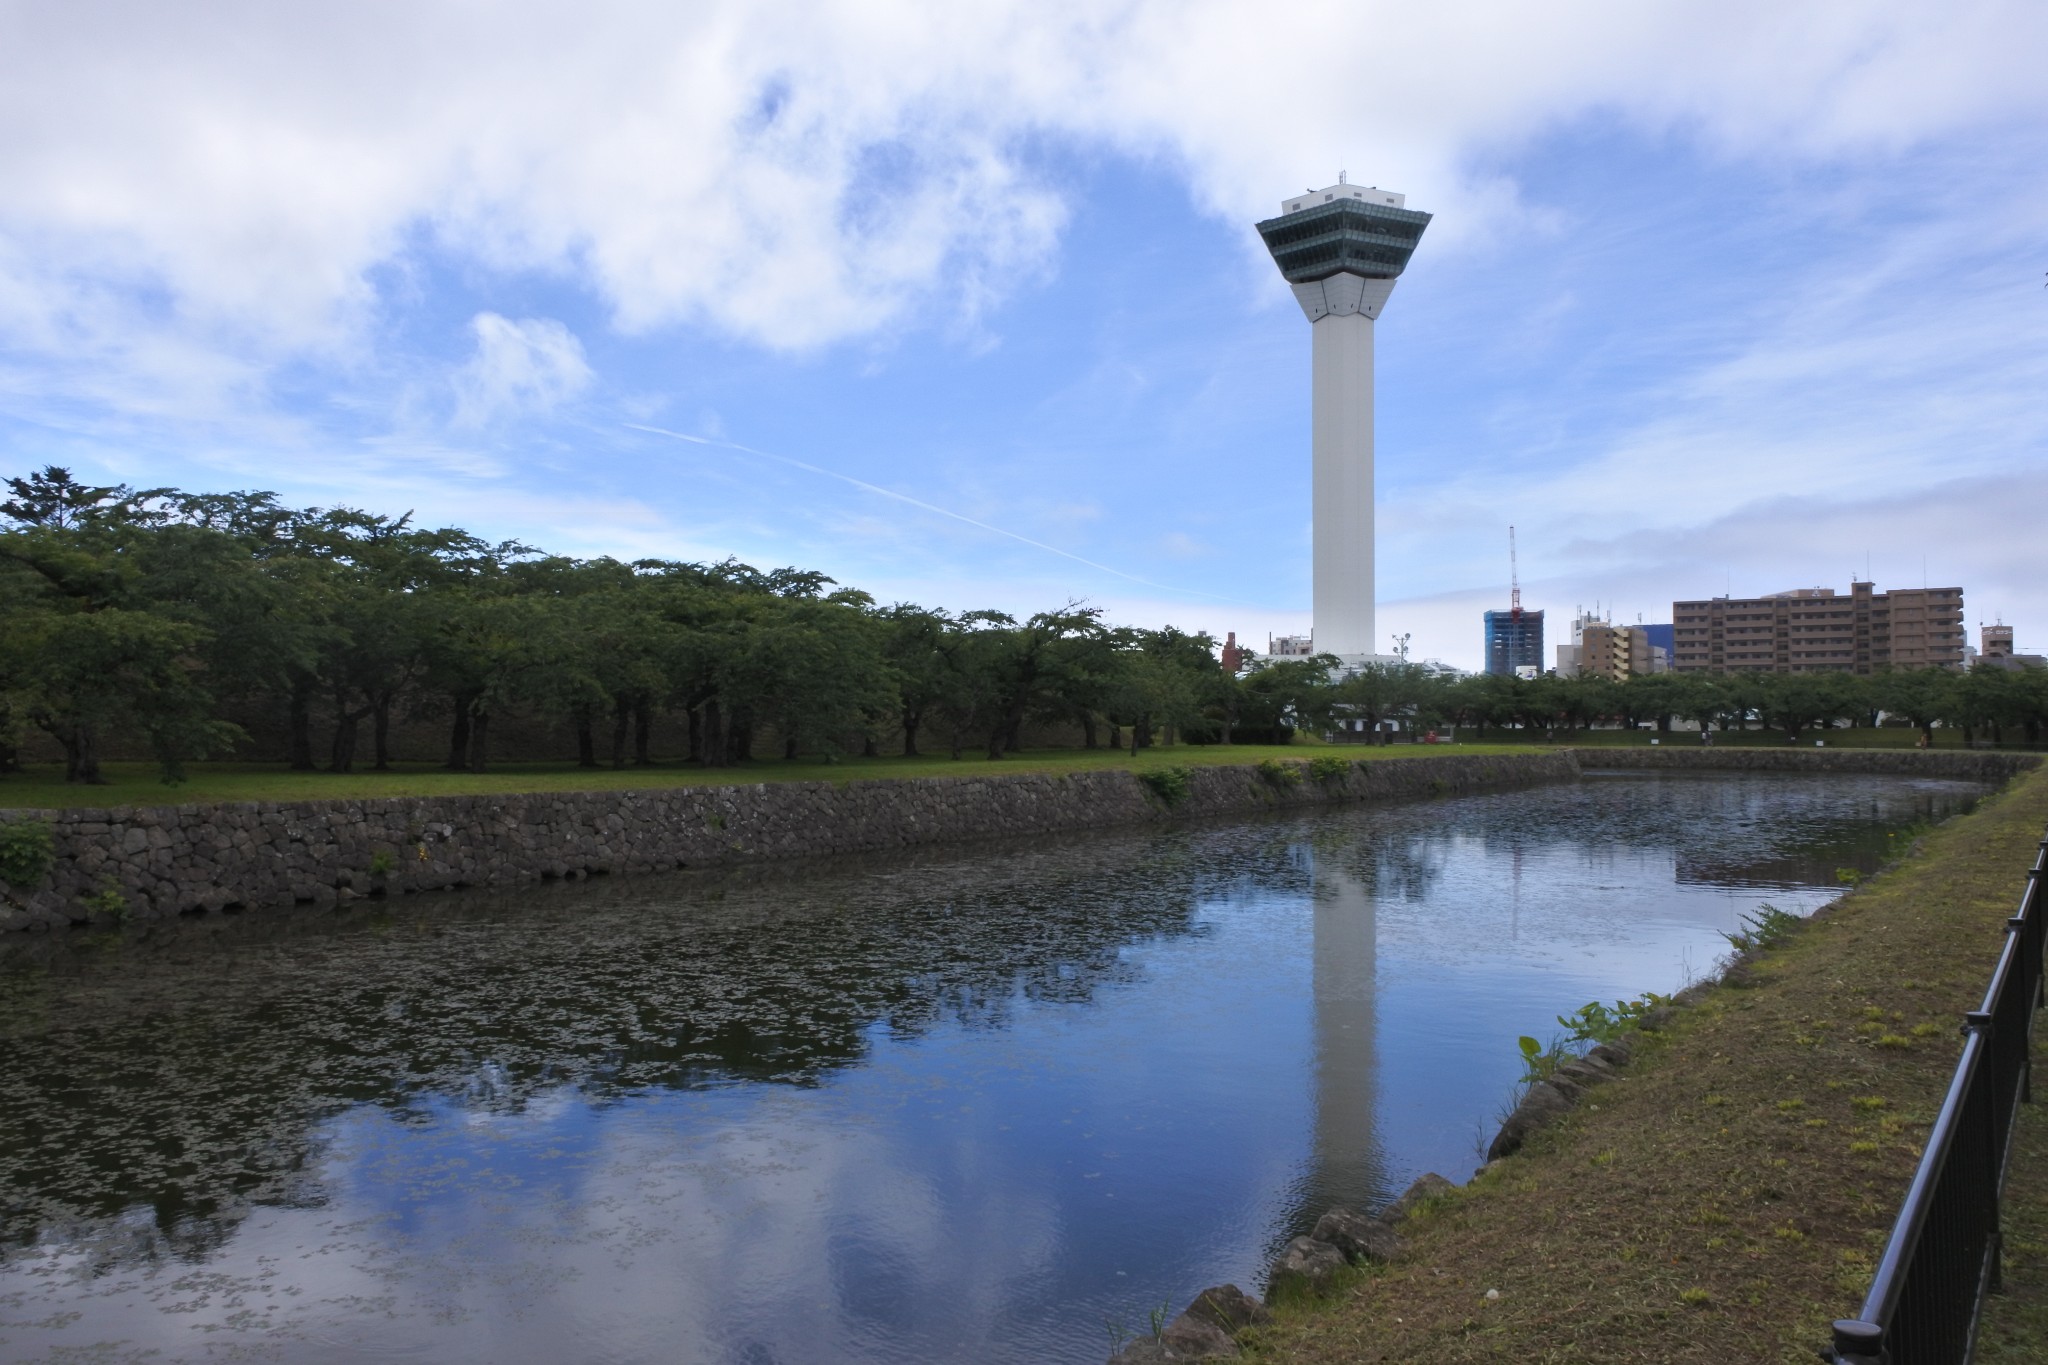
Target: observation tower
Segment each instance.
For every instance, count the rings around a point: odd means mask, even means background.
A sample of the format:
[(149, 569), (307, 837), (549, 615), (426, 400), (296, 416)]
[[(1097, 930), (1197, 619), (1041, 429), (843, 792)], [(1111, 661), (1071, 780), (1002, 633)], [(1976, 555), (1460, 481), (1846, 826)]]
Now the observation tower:
[(1282, 214), (1256, 226), (1312, 326), (1312, 566), (1312, 636), (1315, 652), (1336, 654), (1352, 667), (1380, 654), (1375, 645), (1373, 363), (1374, 324), (1432, 216), (1405, 207), (1405, 195), (1351, 184), (1341, 174), (1338, 184), (1285, 199)]

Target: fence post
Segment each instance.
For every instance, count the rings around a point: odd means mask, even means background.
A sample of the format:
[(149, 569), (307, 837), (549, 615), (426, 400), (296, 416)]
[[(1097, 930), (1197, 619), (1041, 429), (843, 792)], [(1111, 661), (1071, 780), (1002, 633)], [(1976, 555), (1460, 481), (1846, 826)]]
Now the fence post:
[[(2023, 914), (2007, 919), (2008, 934), (2016, 943), (2016, 956), (2020, 974), (2019, 986), (2023, 999), (2029, 1002), (2027, 1009), (2029, 1015), (2039, 998), (2041, 982), (2041, 963), (2033, 952), (2028, 917)], [(2020, 1100), (2024, 1103), (2032, 1103), (2031, 1084), (2031, 1044), (2020, 1050), (2021, 1083)]]
[[(1986, 1265), (1982, 1283), (1988, 1292), (2000, 1292), (2002, 1288), (2002, 1239), (2000, 1215), (2001, 1180), (2006, 1135), (1996, 1120), (1998, 1108), (1994, 1103), (1991, 1110), (1994, 1121), (1985, 1124), (1983, 1159), (1985, 1163), (1983, 1185), (1986, 1208)], [(1982, 1035), (1981, 1066), (1977, 1084), (1986, 1087), (1985, 1093), (1995, 1096), (2005, 1082), (1998, 1074), (1995, 1058), (1995, 1031), (1993, 1014), (1983, 1011), (1967, 1011), (1965, 1029)]]
[(1833, 1358), (1837, 1365), (1890, 1365), (1884, 1345), (1885, 1329), (1880, 1325), (1860, 1320), (1836, 1320), (1833, 1325)]

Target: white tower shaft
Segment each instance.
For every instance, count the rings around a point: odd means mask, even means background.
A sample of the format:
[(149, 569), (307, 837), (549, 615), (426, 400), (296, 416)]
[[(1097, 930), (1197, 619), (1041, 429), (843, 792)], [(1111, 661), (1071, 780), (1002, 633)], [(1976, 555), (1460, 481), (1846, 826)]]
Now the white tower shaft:
[(1373, 319), (1362, 312), (1325, 315), (1313, 324), (1312, 404), (1313, 645), (1318, 652), (1353, 657), (1376, 653), (1375, 613)]

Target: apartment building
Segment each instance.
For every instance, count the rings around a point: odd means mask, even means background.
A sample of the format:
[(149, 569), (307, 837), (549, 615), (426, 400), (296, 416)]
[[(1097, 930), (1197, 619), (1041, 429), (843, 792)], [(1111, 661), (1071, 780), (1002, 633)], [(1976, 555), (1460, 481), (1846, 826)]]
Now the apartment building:
[(1959, 587), (1898, 589), (1880, 595), (1869, 582), (1856, 582), (1845, 598), (1829, 588), (1798, 589), (1756, 598), (1717, 598), (1673, 603), (1673, 669), (1678, 672), (1846, 672), (1866, 675), (1883, 668), (1962, 667), (1964, 660), (1963, 590)]

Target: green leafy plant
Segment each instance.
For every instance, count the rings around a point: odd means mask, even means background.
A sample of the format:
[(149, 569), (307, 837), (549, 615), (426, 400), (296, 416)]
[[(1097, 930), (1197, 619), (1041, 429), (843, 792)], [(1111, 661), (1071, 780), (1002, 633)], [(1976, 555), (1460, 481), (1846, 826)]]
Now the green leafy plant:
[(1857, 869), (1849, 867), (1838, 867), (1834, 872), (1835, 879), (1838, 883), (1846, 885), (1857, 885), (1862, 879), (1862, 875)]
[(1273, 759), (1264, 759), (1257, 766), (1257, 771), (1262, 780), (1275, 787), (1286, 788), (1296, 786), (1301, 778), (1301, 765), (1296, 763), (1286, 763)]
[(1190, 793), (1191, 774), (1189, 769), (1182, 767), (1167, 767), (1148, 771), (1138, 774), (1139, 780), (1168, 807), (1177, 806), (1186, 800)]
[(118, 919), (125, 918), (128, 907), (128, 901), (119, 883), (113, 877), (106, 877), (101, 882), (98, 891), (80, 897), (81, 903), (94, 913), (109, 915)]
[(1780, 910), (1767, 902), (1760, 905), (1756, 913), (1741, 917), (1746, 928), (1740, 932), (1724, 934), (1724, 938), (1740, 953), (1765, 951), (1778, 945), (1797, 932), (1804, 922), (1800, 916)]
[(388, 876), (397, 870), (397, 860), (394, 851), (386, 849), (373, 852), (369, 866), (370, 875), (378, 877)]
[(1351, 766), (1350, 761), (1337, 756), (1325, 755), (1313, 758), (1309, 761), (1308, 768), (1311, 778), (1318, 783), (1327, 783), (1341, 780), (1346, 777)]
[(54, 833), (48, 823), (37, 821), (11, 821), (0, 824), (0, 880), (16, 887), (26, 888), (39, 883), (55, 863)]
[(1558, 1024), (1566, 1029), (1570, 1042), (1602, 1043), (1609, 1042), (1632, 1028), (1647, 1014), (1670, 1004), (1671, 996), (1648, 992), (1638, 999), (1618, 1000), (1610, 1007), (1595, 1000), (1568, 1015), (1557, 1016)]
[(1518, 1046), (1524, 1067), (1523, 1083), (1529, 1083), (1544, 1080), (1555, 1074), (1560, 1066), (1572, 1059), (1572, 1054), (1560, 1040), (1553, 1040), (1547, 1047), (1533, 1036), (1523, 1035), (1518, 1038)]

